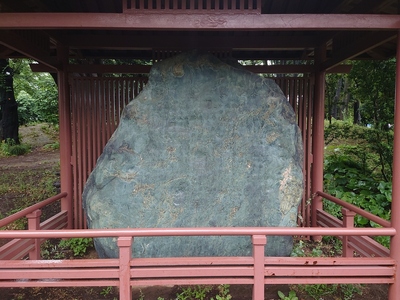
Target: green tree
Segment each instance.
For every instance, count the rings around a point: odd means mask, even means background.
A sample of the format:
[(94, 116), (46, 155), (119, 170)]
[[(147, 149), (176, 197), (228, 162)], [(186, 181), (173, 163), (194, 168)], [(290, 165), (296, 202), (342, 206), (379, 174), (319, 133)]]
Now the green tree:
[(371, 146), (371, 150), (379, 156), (381, 171), (384, 180), (391, 181), (393, 153), (393, 134), (391, 127), (394, 121), (395, 76), (396, 67), (396, 63), (395, 59), (380, 61), (363, 61), (355, 62), (349, 77), (353, 81), (352, 92), (353, 96), (361, 102), (361, 117), (364, 124), (371, 124), (373, 128), (367, 132), (365, 138)]
[(58, 90), (53, 78), (49, 73), (33, 73), (31, 70), (29, 65), (33, 61), (26, 59), (15, 59), (10, 62), (14, 70), (14, 85), (16, 100), (18, 103), (18, 111), (20, 118), (20, 124), (23, 124), (35, 122), (43, 122), (58, 123)]
[(389, 60), (377, 61), (360, 61), (354, 62), (352, 70), (349, 75), (349, 77), (352, 82), (351, 92), (354, 98), (360, 101), (361, 105), (361, 117), (364, 124), (371, 124), (378, 129), (387, 130), (389, 124), (393, 124), (394, 116), (395, 79), (395, 75), (396, 63), (394, 58)]
[[(351, 109), (355, 104), (350, 91), (351, 81), (349, 78), (348, 74), (327, 74), (326, 81), (326, 116), (331, 124), (333, 118), (337, 120), (341, 120), (348, 121), (358, 114)], [(359, 122), (355, 119), (353, 119), (355, 124)]]
[[(326, 110), (330, 120), (337, 107), (343, 105), (342, 112), (347, 113), (345, 108), (351, 102), (355, 107), (353, 117), (354, 123), (359, 123), (370, 126), (372, 129), (363, 131), (345, 130), (336, 130), (333, 123), (332, 128), (328, 128), (327, 132), (341, 135), (346, 138), (345, 133), (352, 134), (359, 132), (357, 138), (365, 141), (369, 152), (376, 155), (378, 164), (373, 170), (379, 170), (384, 181), (390, 181), (392, 172), (393, 148), (393, 135), (392, 126), (394, 118), (395, 76), (396, 63), (394, 59), (380, 61), (354, 61), (352, 71), (348, 75), (342, 74), (330, 74), (327, 78), (327, 92), (326, 90), (327, 105)], [(347, 107), (347, 112), (351, 111)], [(360, 107), (359, 111), (355, 108)], [(339, 99), (348, 99), (344, 101)], [(344, 119), (340, 117), (337, 119)]]

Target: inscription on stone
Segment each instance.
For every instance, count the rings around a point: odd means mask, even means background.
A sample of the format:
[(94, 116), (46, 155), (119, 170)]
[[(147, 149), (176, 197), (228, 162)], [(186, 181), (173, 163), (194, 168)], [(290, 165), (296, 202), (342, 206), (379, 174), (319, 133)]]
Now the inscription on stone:
[[(157, 64), (152, 68), (148, 84), (139, 96), (125, 108), (118, 128), (106, 146), (87, 182), (83, 196), (89, 228), (241, 227), (286, 226), (296, 226), (297, 207), (301, 199), (303, 186), (302, 164), (303, 154), (301, 136), (294, 113), (287, 100), (274, 82), (227, 64), (210, 55), (191, 52), (180, 55)], [(139, 257), (251, 255), (250, 237), (165, 237), (161, 238), (135, 238), (133, 245), (133, 256)], [(292, 246), (291, 237), (269, 237), (265, 255), (289, 256)], [(101, 257), (118, 257), (116, 241), (112, 239), (95, 239), (96, 249)]]

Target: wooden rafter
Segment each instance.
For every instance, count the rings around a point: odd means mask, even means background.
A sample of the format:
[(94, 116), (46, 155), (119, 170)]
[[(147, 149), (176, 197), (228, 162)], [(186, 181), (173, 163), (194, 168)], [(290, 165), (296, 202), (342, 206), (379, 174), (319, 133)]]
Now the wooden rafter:
[(346, 60), (351, 59), (356, 56), (360, 54), (364, 53), (388, 41), (392, 40), (396, 38), (397, 34), (396, 32), (373, 32), (361, 36), (361, 37), (355, 40), (351, 43), (347, 45), (342, 47), (332, 55), (334, 56), (322, 63), (322, 69), (329, 69), (333, 67)]
[[(44, 48), (37, 44), (31, 42), (26, 39), (17, 32), (2, 30), (0, 30), (0, 43), (8, 48), (18, 52), (22, 54), (32, 58), (50, 67), (55, 68), (56, 64), (54, 59), (50, 55), (49, 51), (44, 50)], [(31, 34), (34, 35), (34, 33)]]

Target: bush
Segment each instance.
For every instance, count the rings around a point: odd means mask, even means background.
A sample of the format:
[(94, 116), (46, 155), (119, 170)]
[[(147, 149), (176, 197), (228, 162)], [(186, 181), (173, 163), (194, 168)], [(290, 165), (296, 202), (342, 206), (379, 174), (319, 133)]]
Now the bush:
[(76, 257), (81, 257), (85, 255), (88, 249), (93, 248), (93, 239), (91, 238), (73, 238), (66, 240), (62, 240), (59, 244), (60, 247), (65, 249), (69, 249), (73, 251), (73, 255)]
[(11, 139), (6, 141), (2, 141), (0, 149), (1, 154), (4, 156), (16, 156), (23, 155), (27, 153), (31, 150), (30, 146), (26, 144), (17, 144), (12, 140)]
[[(346, 201), (374, 214), (386, 220), (390, 220), (391, 198), (392, 183), (380, 180), (376, 180), (371, 174), (373, 173), (365, 165), (352, 160), (350, 156), (343, 151), (339, 150), (333, 155), (327, 157), (325, 161), (325, 174), (324, 176), (325, 190), (336, 197)], [(373, 223), (361, 216), (357, 215), (355, 219), (356, 226), (376, 226)], [(338, 212), (330, 212), (337, 216)], [(326, 207), (329, 211), (333, 208)]]

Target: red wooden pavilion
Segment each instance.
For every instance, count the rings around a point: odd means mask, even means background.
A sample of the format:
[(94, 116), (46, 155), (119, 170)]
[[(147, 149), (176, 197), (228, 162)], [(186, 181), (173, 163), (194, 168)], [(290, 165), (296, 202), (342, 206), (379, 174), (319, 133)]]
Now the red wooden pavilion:
[[(400, 131), (395, 128), (392, 216), (391, 222), (384, 221), (323, 192), (324, 106), (325, 73), (330, 72), (348, 72), (346, 61), (352, 59), (385, 59), (397, 56), (396, 90), (400, 90), (400, 1), (394, 0), (306, 0), (79, 0), (63, 1), (41, 0), (0, 0), (0, 58), (30, 57), (39, 63), (31, 66), (33, 70), (57, 73), (59, 97), (61, 171), (61, 194), (0, 221), (0, 227), (17, 218), (28, 216), (30, 231), (0, 231), (0, 238), (16, 238), (12, 243), (0, 248), (0, 286), (115, 285), (120, 287), (121, 299), (130, 299), (130, 287), (137, 284), (172, 283), (246, 283), (254, 285), (253, 299), (262, 299), (264, 283), (389, 283), (389, 300), (396, 300), (400, 291), (400, 281), (397, 270), (400, 257), (400, 185)], [(230, 57), (240, 60), (276, 60), (282, 64), (248, 67), (252, 72), (274, 74), (304, 74), (300, 77), (278, 76), (276, 80), (297, 113), (299, 126), (302, 130), (305, 150), (304, 168), (305, 184), (304, 199), (300, 209), (301, 221), (298, 228), (238, 228), (86, 230), (81, 205), (81, 196), (84, 183), (108, 139), (117, 126), (121, 110), (143, 87), (149, 67), (139, 62), (156, 61), (189, 49), (201, 49), (222, 57)], [(189, 258), (172, 260), (130, 259), (132, 237), (148, 235), (184, 235), (251, 235), (254, 247), (253, 257), (221, 259)], [(83, 237), (110, 236), (117, 237), (121, 252), (120, 258), (115, 260), (94, 260), (90, 262), (58, 262), (57, 268), (39, 260), (38, 249), (42, 239), (52, 237)], [(262, 254), (266, 236), (275, 234), (312, 236), (335, 235), (342, 237), (345, 257), (332, 259), (316, 258), (312, 267), (308, 258), (267, 258)], [(336, 220), (322, 210), (322, 197), (344, 206), (344, 221)], [(364, 215), (383, 227), (373, 229), (353, 229), (351, 220), (354, 213)], [(40, 207), (61, 200), (61, 212), (43, 223), (39, 223)], [(391, 235), (390, 251), (376, 244), (368, 237), (374, 235)], [(112, 64), (113, 59), (129, 59), (130, 63), (123, 65)], [(156, 264), (168, 275), (160, 279), (160, 269), (153, 271)], [(31, 261), (14, 260), (30, 253)], [(400, 123), (400, 111), (395, 111), (395, 124)], [(48, 283), (40, 278), (55, 278), (59, 280)], [(353, 250), (365, 258), (353, 258)], [(400, 94), (396, 93), (395, 102), (400, 104)], [(32, 281), (15, 281), (25, 277)], [(130, 64), (135, 58), (138, 64)], [(307, 64), (296, 64), (297, 60)]]

